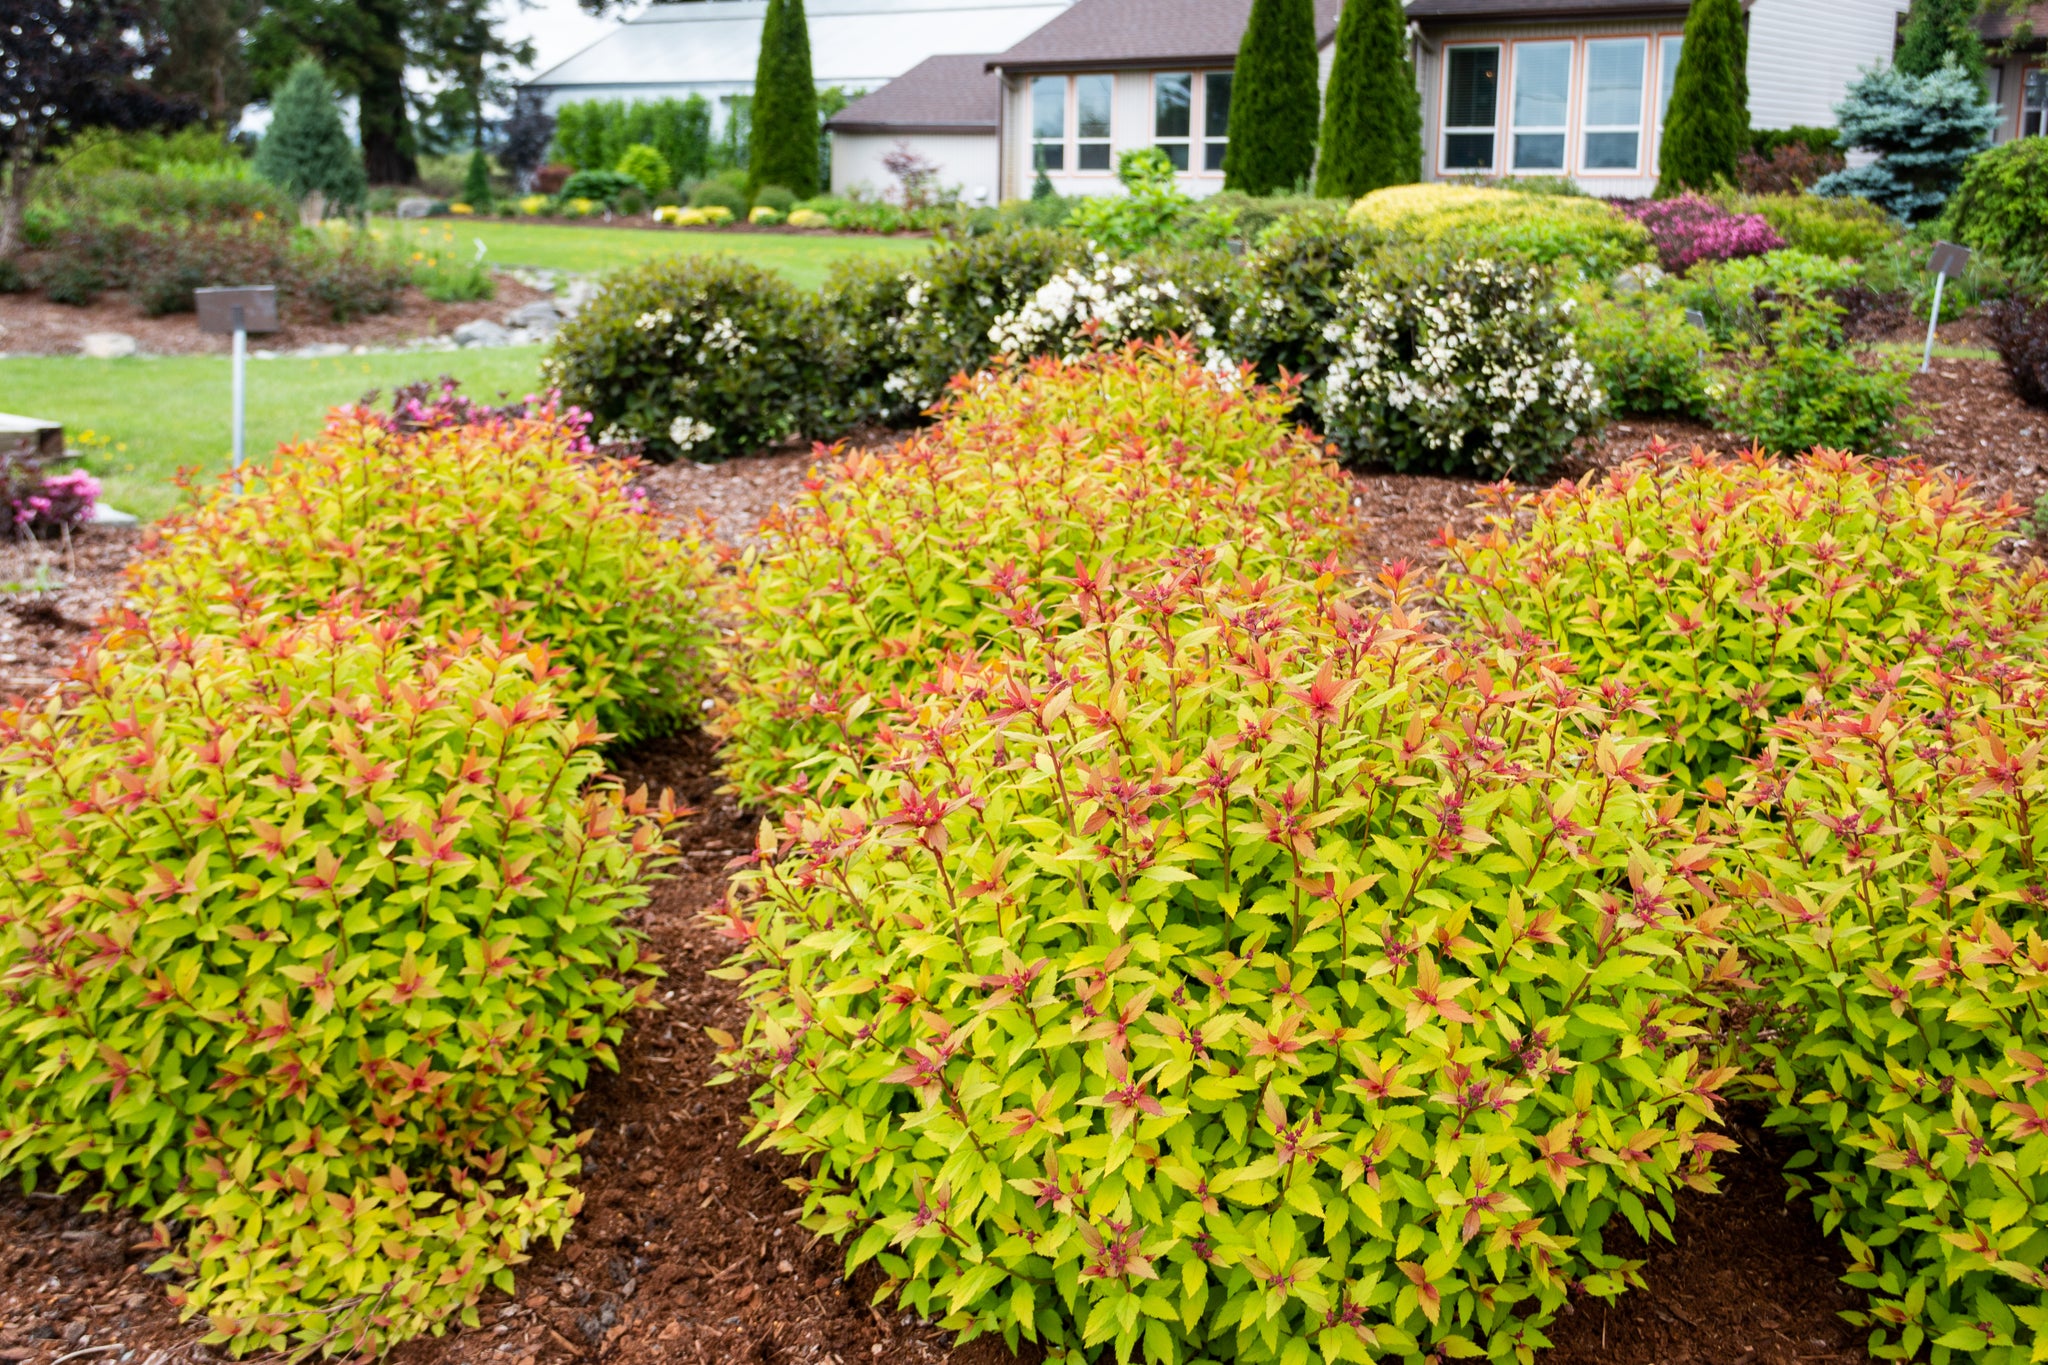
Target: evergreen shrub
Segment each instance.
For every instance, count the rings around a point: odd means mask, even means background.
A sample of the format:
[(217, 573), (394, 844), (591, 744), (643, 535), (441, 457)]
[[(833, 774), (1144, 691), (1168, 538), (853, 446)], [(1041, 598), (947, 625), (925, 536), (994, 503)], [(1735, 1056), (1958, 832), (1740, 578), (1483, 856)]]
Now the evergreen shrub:
[(1914, 222), (1937, 216), (1960, 181), (1967, 161), (1989, 146), (2000, 117), (1977, 79), (1953, 63), (1920, 77), (1891, 66), (1868, 71), (1851, 85), (1837, 108), (1843, 146), (1875, 154), (1875, 161), (1824, 177), (1811, 188), (1815, 194), (1832, 197), (1854, 196), (1872, 202), (1903, 221)]
[(1105, 582), (1185, 559), (1210, 575), (1257, 575), (1323, 559), (1349, 544), (1349, 492), (1317, 442), (1288, 423), (1291, 393), (1245, 387), (1238, 373), (1205, 371), (1190, 353), (1164, 346), (1135, 346), (1067, 362), (1043, 359), (958, 384), (938, 411), (937, 426), (889, 451), (847, 453), (817, 472), (796, 504), (773, 512), (763, 527), (764, 544), (743, 558), (734, 608), (742, 622), (726, 653), (729, 706), (720, 714), (728, 776), (747, 803), (787, 803), (808, 794), (837, 803), (861, 795), (873, 737), (914, 717), (922, 689), (953, 662), (1032, 638), (1078, 594), (1107, 592)]
[(1685, 191), (1710, 192), (1736, 184), (1742, 153), (1750, 146), (1746, 17), (1738, 0), (1700, 0), (1689, 7), (1668, 105), (1669, 111), (1659, 141), (1659, 196), (1675, 195)]
[(1346, 0), (1338, 23), (1333, 64), (1325, 95), (1320, 154), (1316, 171), (1317, 195), (1350, 200), (1385, 186), (1416, 182), (1421, 171), (1420, 102), (1415, 75), (1409, 56), (1407, 18), (1400, 0)]
[(330, 207), (345, 208), (361, 203), (367, 184), (361, 155), (343, 127), (338, 108), (338, 96), (317, 63), (308, 58), (294, 65), (272, 99), (272, 119), (259, 143), (254, 160), (255, 173), (286, 191), (296, 203), (318, 192)]
[(1328, 205), (1314, 211), (1298, 213), (1278, 221), (1261, 233), (1244, 260), (1242, 300), (1228, 321), (1226, 348), (1234, 358), (1253, 367), (1263, 383), (1273, 383), (1285, 376), (1320, 378), (1337, 350), (1346, 282), (1379, 248), (1385, 235)]
[(1498, 495), (1485, 533), (1451, 540), (1445, 598), (1480, 629), (1510, 641), (1531, 633), (1568, 653), (1583, 676), (1606, 680), (1650, 713), (1663, 741), (1648, 760), (1657, 770), (1678, 773), (1691, 789), (1728, 778), (1765, 747), (1775, 725), (1810, 700), (1844, 700), (1932, 642), (1973, 639), (2006, 647), (2043, 634), (2044, 579), (2036, 572), (2008, 588), (1996, 548), (2013, 530), (2020, 510), (2007, 499), (1987, 505), (1946, 474), (1912, 462), (1878, 462), (1824, 449), (1785, 464), (1756, 453), (1732, 459), (1653, 446), (1623, 465), (1536, 493)]
[(872, 1263), (904, 1307), (967, 1337), (988, 1333), (1104, 1360), (1526, 1359), (1569, 1298), (1614, 1296), (1641, 1277), (1612, 1230), (1666, 1237), (1677, 1186), (1712, 1190), (1719, 1089), (1734, 1073), (1707, 1060), (1694, 992), (1717, 971), (1723, 917), (1703, 875), (1715, 855), (1648, 775), (1646, 751), (1559, 662), (1432, 637), (1400, 603), (1355, 605), (1317, 579), (1220, 574), (1204, 552), (1147, 571), (1088, 569), (1064, 601), (1017, 630), (1006, 657), (944, 672), (895, 736), (888, 781), (856, 810), (808, 806), (762, 828), (758, 860), (720, 914), (754, 1010), (727, 1061), (756, 1088), (753, 1140), (801, 1163), (804, 1225), (845, 1243), (849, 1267)]
[(1602, 201), (1583, 196), (1530, 193), (1476, 186), (1430, 184), (1389, 187), (1364, 196), (1351, 210), (1355, 221), (1395, 237), (1456, 253), (1500, 261), (1525, 260), (1579, 270), (1606, 279), (1630, 265), (1653, 259), (1650, 232)]
[(661, 861), (660, 821), (599, 782), (594, 727), (563, 716), (545, 651), (490, 631), (422, 640), (400, 619), (327, 611), (302, 622), (268, 616), (202, 635), (120, 610), (54, 693), (0, 715), (0, 868), (0, 1167), (32, 1185), (87, 1192), (86, 1209), (127, 1206), (154, 1223), (155, 1270), (177, 1276), (169, 1295), (235, 1351), (374, 1354), (411, 1335), (477, 1323), (481, 1295), (506, 1290), (535, 1241), (561, 1241), (581, 1203), (572, 1103), (650, 988), (625, 916), (646, 899), (641, 878)]
[(1321, 95), (1314, 0), (1253, 0), (1234, 66), (1227, 144), (1224, 161), (1225, 189), (1256, 195), (1305, 191), (1315, 167)]
[(444, 425), (339, 408), (314, 442), (285, 448), (269, 465), (252, 465), (149, 531), (130, 575), (131, 600), (160, 628), (227, 633), (280, 611), (305, 614), (335, 600), (394, 614), (439, 635), (512, 630), (549, 648), (567, 673), (552, 688), (563, 709), (627, 738), (672, 730), (700, 716), (706, 636), (698, 596), (709, 569), (699, 540), (669, 535), (633, 487), (633, 464), (593, 454), (581, 417), (546, 405)]
[(631, 178), (648, 196), (660, 195), (674, 186), (674, 173), (666, 160), (656, 148), (647, 144), (635, 144), (624, 152), (613, 169), (617, 174)]
[(1959, 187), (1945, 209), (1942, 228), (1954, 240), (1991, 254), (2011, 260), (2048, 258), (2048, 159), (2048, 139), (2017, 138), (1971, 157)]
[(655, 259), (608, 277), (605, 289), (559, 330), (542, 365), (545, 380), (592, 414), (602, 439), (638, 439), (663, 456), (719, 457), (747, 453), (805, 434), (819, 434), (829, 408), (826, 359), (817, 304), (778, 275), (729, 255), (679, 255)]

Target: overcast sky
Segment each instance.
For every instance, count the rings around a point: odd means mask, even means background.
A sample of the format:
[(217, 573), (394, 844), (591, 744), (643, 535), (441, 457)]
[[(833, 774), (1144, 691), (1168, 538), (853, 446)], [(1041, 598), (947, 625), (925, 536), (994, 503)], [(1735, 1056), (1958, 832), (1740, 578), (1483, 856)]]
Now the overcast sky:
[[(516, 0), (499, 0), (500, 12), (504, 19), (504, 30), (510, 38), (531, 40), (535, 47), (535, 62), (531, 70), (519, 73), (520, 79), (541, 72), (571, 56), (615, 27), (619, 17), (596, 19), (583, 12), (575, 0), (541, 0), (523, 7)], [(623, 13), (631, 13), (639, 7), (633, 4)]]

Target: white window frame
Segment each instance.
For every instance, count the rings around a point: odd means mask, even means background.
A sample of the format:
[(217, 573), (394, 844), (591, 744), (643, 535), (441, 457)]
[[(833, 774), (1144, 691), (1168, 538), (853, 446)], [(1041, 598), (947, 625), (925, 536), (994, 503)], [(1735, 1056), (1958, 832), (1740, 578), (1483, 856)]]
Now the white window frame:
[[(1572, 39), (1546, 38), (1514, 41), (1507, 99), (1507, 173), (1516, 176), (1565, 176), (1571, 174), (1573, 144), (1574, 102), (1577, 70), (1580, 66), (1578, 44)], [(1563, 122), (1558, 124), (1522, 125), (1518, 120), (1516, 106), (1525, 48), (1562, 48), (1566, 55)], [(1518, 139), (1525, 134), (1532, 136), (1559, 137), (1562, 150), (1558, 165), (1544, 167), (1522, 167), (1518, 165)]]
[[(1170, 157), (1174, 148), (1180, 148), (1183, 163), (1176, 168), (1177, 174), (1186, 174), (1193, 170), (1195, 161), (1194, 150), (1198, 143), (1195, 133), (1197, 125), (1196, 114), (1198, 75), (1191, 70), (1151, 71), (1149, 84), (1151, 133), (1148, 145), (1166, 151)], [(1183, 79), (1187, 84), (1186, 120), (1187, 132), (1181, 136), (1162, 135), (1159, 131), (1160, 101), (1160, 85), (1163, 80)]]
[[(1044, 165), (1047, 174), (1066, 174), (1069, 170), (1066, 154), (1071, 126), (1072, 98), (1070, 77), (1038, 75), (1027, 78), (1025, 89), (1030, 146), (1029, 167), (1034, 178), (1040, 168), (1041, 149), (1057, 146), (1061, 159), (1060, 166)], [(1057, 137), (1042, 136), (1039, 130), (1039, 91), (1041, 84), (1055, 81), (1063, 82), (1060, 98), (1061, 126)]]
[[(2048, 66), (2036, 65), (2024, 68), (2021, 74), (2018, 117), (2016, 125), (2017, 136), (2048, 136)], [(2028, 118), (2031, 113), (2034, 121), (2032, 131), (2028, 130)]]
[[(1580, 44), (1579, 127), (1567, 150), (1576, 149), (1577, 174), (1594, 177), (1634, 177), (1644, 174), (1645, 155), (1651, 137), (1648, 101), (1652, 76), (1650, 62), (1657, 48), (1654, 38), (1645, 34), (1604, 34), (1586, 38)], [(1592, 124), (1592, 48), (1601, 43), (1633, 43), (1642, 45), (1642, 71), (1639, 81), (1636, 120), (1627, 124)], [(1636, 159), (1630, 167), (1591, 168), (1587, 154), (1589, 139), (1593, 134), (1631, 132), (1636, 135)]]
[(1226, 154), (1229, 141), (1226, 110), (1225, 132), (1220, 136), (1211, 134), (1208, 130), (1211, 79), (1219, 75), (1231, 79), (1234, 96), (1234, 67), (1198, 71), (1194, 73), (1199, 122), (1191, 112), (1191, 130), (1200, 127), (1200, 134), (1191, 134), (1191, 161), (1194, 157), (1194, 148), (1199, 148), (1202, 154), (1199, 163), (1191, 166), (1190, 174), (1221, 178), (1224, 173), (1220, 155), (1214, 168), (1208, 167), (1208, 152), (1213, 147), (1222, 149)]
[[(1437, 149), (1436, 166), (1438, 175), (1491, 175), (1496, 173), (1502, 162), (1503, 138), (1501, 128), (1504, 110), (1505, 66), (1508, 44), (1501, 41), (1444, 44), (1442, 51), (1442, 74), (1439, 95), (1439, 141)], [(1495, 54), (1494, 117), (1491, 125), (1453, 125), (1448, 124), (1451, 62), (1454, 52), (1489, 49)], [(1452, 136), (1476, 136), (1482, 133), (1490, 138), (1491, 155), (1486, 167), (1451, 167), (1447, 163), (1449, 141)]]
[[(1028, 166), (1035, 177), (1040, 147), (1058, 146), (1062, 165), (1047, 168), (1048, 173), (1066, 176), (1114, 176), (1114, 133), (1116, 118), (1115, 73), (1076, 73), (1064, 75), (1038, 75), (1027, 78), (1025, 90), (1031, 136)], [(1079, 99), (1080, 83), (1084, 78), (1106, 81), (1108, 90), (1109, 135), (1105, 137), (1082, 137)], [(1039, 82), (1063, 81), (1061, 93), (1062, 124), (1059, 138), (1040, 137), (1037, 132), (1037, 94)], [(1099, 168), (1081, 168), (1082, 147), (1098, 145), (1110, 151), (1107, 164)]]
[[(1070, 77), (1072, 163), (1074, 175), (1113, 175), (1115, 170), (1115, 147), (1116, 93), (1114, 73), (1081, 73)], [(1108, 127), (1105, 135), (1083, 137), (1079, 97), (1082, 80), (1097, 80), (1107, 84)], [(1082, 147), (1100, 145), (1106, 153), (1106, 163), (1100, 168), (1084, 168), (1081, 164)]]

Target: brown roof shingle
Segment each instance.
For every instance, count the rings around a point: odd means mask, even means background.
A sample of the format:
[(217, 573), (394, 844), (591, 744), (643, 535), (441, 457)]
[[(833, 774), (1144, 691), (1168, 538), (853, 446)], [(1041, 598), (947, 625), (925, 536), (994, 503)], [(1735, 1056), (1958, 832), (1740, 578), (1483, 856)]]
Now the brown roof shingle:
[[(1251, 11), (1251, 0), (1077, 0), (1071, 6), (1004, 53), (988, 61), (1006, 71), (1099, 69), (1164, 64), (1233, 63)], [(1315, 0), (1318, 43), (1327, 42), (1334, 34), (1343, 0)]]
[(828, 130), (849, 133), (871, 132), (896, 134), (994, 131), (998, 126), (1000, 107), (1000, 78), (988, 69), (989, 54), (955, 54), (931, 56), (887, 84), (853, 101), (824, 124)]
[(1411, 0), (1406, 8), (1409, 19), (1426, 24), (1471, 20), (1510, 21), (1520, 20), (1541, 21), (1571, 18), (1602, 18), (1644, 14), (1684, 14), (1689, 8), (1688, 0)]

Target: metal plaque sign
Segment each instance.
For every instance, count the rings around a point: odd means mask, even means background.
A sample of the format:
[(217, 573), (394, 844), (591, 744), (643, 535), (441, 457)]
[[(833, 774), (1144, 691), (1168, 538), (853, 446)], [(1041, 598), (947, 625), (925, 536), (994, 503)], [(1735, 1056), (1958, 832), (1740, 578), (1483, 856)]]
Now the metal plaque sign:
[(1929, 273), (1955, 278), (1961, 275), (1967, 268), (1972, 254), (1968, 248), (1946, 242), (1937, 242), (1933, 248), (1927, 268)]
[(194, 292), (200, 329), (207, 333), (231, 334), (235, 332), (264, 333), (280, 330), (275, 286), (198, 288)]

